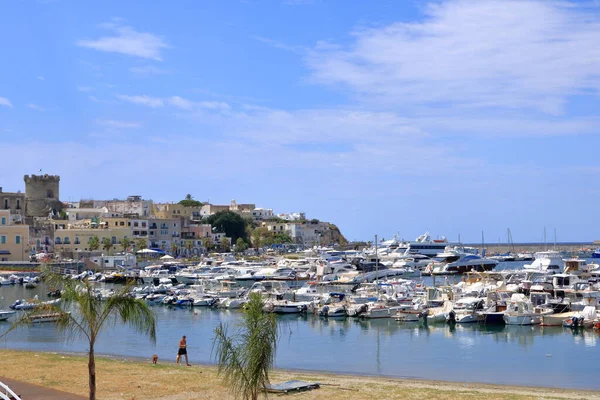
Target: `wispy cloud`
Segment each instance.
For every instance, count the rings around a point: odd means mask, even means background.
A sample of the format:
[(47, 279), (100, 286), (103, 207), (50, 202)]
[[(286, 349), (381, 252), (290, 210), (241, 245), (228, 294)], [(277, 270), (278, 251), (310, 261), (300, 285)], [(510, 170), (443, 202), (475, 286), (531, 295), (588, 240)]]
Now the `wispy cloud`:
[(115, 128), (126, 129), (134, 129), (139, 128), (143, 125), (141, 123), (137, 122), (128, 121), (110, 120), (108, 120), (102, 119), (95, 122), (99, 125)]
[(319, 46), (308, 53), (307, 59), (314, 81), (349, 88), (360, 98), (378, 101), (380, 105), (448, 105), (484, 108), (527, 109), (549, 114), (561, 114), (570, 95), (597, 94), (600, 89), (600, 48), (597, 44), (600, 36), (600, 15), (581, 8), (575, 3), (533, 0), (515, 1), (483, 0), (477, 1), (457, 0), (431, 3), (426, 7), (426, 18), (419, 22), (391, 24), (387, 26), (358, 30), (353, 33), (353, 44), (343, 47)]
[(77, 86), (76, 89), (81, 92), (90, 92), (94, 89), (92, 87), (88, 86)]
[(231, 108), (228, 104), (224, 102), (214, 101), (204, 101), (196, 102), (177, 96), (173, 96), (168, 99), (169, 104), (178, 108), (186, 110), (190, 110), (196, 108), (201, 108), (215, 110), (228, 110)]
[(37, 76), (37, 79), (43, 81), (45, 80), (45, 77), (43, 76)]
[(147, 65), (143, 66), (138, 66), (129, 68), (129, 71), (138, 76), (145, 76), (162, 74), (166, 74), (168, 72), (167, 71), (157, 67), (150, 65)]
[(42, 107), (38, 105), (31, 103), (26, 105), (28, 106), (27, 107), (34, 110), (39, 111), (45, 111), (45, 108)]
[(191, 111), (197, 109), (204, 109), (226, 111), (231, 109), (231, 106), (227, 102), (213, 101), (194, 101), (178, 96), (173, 96), (166, 98), (161, 98), (144, 95), (116, 95), (120, 100), (127, 101), (135, 104), (142, 105), (154, 108), (161, 107), (166, 104), (183, 110)]
[(145, 32), (139, 32), (130, 26), (122, 25), (119, 20), (104, 24), (101, 26), (114, 34), (113, 35), (101, 37), (95, 40), (84, 39), (76, 42), (78, 46), (84, 47), (106, 52), (111, 52), (160, 61), (162, 60), (161, 55), (161, 51), (168, 47), (163, 38), (154, 34)]
[(136, 104), (148, 106), (153, 108), (162, 107), (163, 105), (163, 100), (159, 98), (147, 96), (147, 95), (130, 96), (126, 95), (117, 95), (118, 99)]
[(0, 97), (0, 106), (5, 106), (10, 107), (12, 108), (13, 106), (11, 102), (6, 98), (4, 97)]
[(271, 47), (288, 51), (296, 53), (304, 53), (307, 49), (303, 47), (294, 45), (290, 45), (280, 41), (261, 36), (254, 36), (253, 38)]

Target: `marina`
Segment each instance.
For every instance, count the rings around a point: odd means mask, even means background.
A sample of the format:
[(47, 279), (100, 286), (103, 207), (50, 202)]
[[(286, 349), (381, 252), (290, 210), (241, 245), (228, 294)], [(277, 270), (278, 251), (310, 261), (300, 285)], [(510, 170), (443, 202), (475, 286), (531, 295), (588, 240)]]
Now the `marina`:
[[(290, 260), (276, 259), (263, 263), (246, 263), (231, 258), (209, 259), (197, 266), (166, 261), (141, 271), (87, 272), (72, 275), (74, 279), (94, 280), (98, 297), (109, 297), (118, 284), (134, 278), (138, 281), (131, 295), (144, 299), (157, 315), (157, 342), (155, 347), (126, 327), (118, 324), (109, 328), (98, 340), (96, 352), (117, 356), (143, 357), (155, 353), (162, 359), (173, 358), (173, 345), (183, 333), (188, 337), (190, 362), (212, 364), (211, 349), (214, 330), (221, 321), (231, 325), (238, 322), (247, 293), (258, 292), (265, 298), (265, 310), (277, 314), (280, 336), (275, 367), (282, 368), (399, 377), (585, 389), (600, 389), (593, 373), (600, 334), (594, 328), (597, 322), (595, 311), (599, 296), (593, 259), (569, 259), (561, 262), (560, 271), (544, 271), (546, 254), (539, 255), (538, 261), (498, 262), (494, 271), (438, 276), (387, 274), (399, 260), (391, 261), (378, 253), (374, 272), (360, 263), (347, 263), (340, 255)], [(3, 339), (4, 348), (50, 351), (85, 352), (85, 342), (77, 339), (66, 343), (51, 322), (20, 328)], [(57, 303), (56, 294), (42, 282), (33, 288), (18, 283), (1, 286), (2, 308), (32, 308), (37, 301)], [(194, 276), (189, 285), (178, 283), (178, 278)], [(0, 324), (0, 329), (10, 327), (10, 318)], [(146, 271), (151, 271), (152, 279), (145, 279)], [(536, 371), (535, 382), (529, 375), (532, 370)]]

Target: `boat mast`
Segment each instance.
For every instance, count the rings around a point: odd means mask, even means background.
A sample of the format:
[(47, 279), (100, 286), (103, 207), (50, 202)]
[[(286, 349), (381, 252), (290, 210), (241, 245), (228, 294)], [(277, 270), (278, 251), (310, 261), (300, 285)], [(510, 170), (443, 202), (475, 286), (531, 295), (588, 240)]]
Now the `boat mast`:
[(377, 295), (379, 295), (378, 278), (378, 236), (376, 233), (375, 238), (375, 255), (376, 267), (375, 265), (376, 272), (376, 276), (375, 278)]

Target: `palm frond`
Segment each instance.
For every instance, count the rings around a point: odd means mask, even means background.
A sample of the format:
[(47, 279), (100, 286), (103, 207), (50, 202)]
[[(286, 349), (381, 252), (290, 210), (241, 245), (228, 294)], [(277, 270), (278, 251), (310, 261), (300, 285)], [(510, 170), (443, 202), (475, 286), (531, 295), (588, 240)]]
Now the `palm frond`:
[(230, 336), (226, 325), (221, 324), (215, 330), (215, 336), (213, 342), (213, 352), (218, 363), (218, 372), (229, 386), (235, 398), (256, 399), (269, 381), (269, 370), (273, 367), (278, 337), (278, 328), (274, 315), (266, 313), (264, 309), (264, 303), (260, 295), (255, 293), (251, 295), (244, 311), (242, 320), (236, 324), (237, 331)]

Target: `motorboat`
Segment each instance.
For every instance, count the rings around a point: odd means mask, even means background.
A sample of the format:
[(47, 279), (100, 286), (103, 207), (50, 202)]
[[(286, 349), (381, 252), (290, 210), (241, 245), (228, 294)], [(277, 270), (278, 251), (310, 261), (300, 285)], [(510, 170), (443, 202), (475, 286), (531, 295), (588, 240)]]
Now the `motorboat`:
[(563, 268), (564, 263), (561, 254), (557, 251), (544, 251), (542, 252), (537, 252), (534, 254), (535, 260), (530, 264), (524, 264), (523, 269), (530, 270), (547, 271), (552, 273), (556, 273), (560, 272)]
[(312, 302), (295, 302), (284, 300), (280, 301), (274, 301), (266, 303), (265, 307), (266, 311), (273, 312), (271, 313), (279, 314), (306, 313), (312, 306)]
[(55, 322), (71, 313), (68, 312), (51, 312), (53, 313), (31, 314), (27, 315), (26, 320), (31, 323), (46, 323)]
[(467, 253), (453, 249), (448, 249), (443, 253), (439, 254), (438, 257), (441, 261), (430, 264), (431, 274), (436, 275), (461, 274), (473, 271), (481, 272), (493, 270), (498, 264), (498, 261), (482, 257), (476, 254)]
[(577, 328), (582, 327), (585, 328), (590, 328), (594, 326), (597, 321), (597, 314), (595, 306), (586, 306), (584, 310), (578, 313), (563, 320), (562, 327)]
[(483, 310), (477, 312), (479, 322), (485, 324), (505, 324), (504, 317), (507, 308), (507, 304), (511, 300), (512, 292), (501, 290), (488, 292), (484, 308)]
[(453, 303), (447, 299), (442, 306), (436, 307), (432, 307), (425, 310), (420, 315), (426, 323), (431, 324), (443, 322), (446, 322), (447, 317), (449, 313), (453, 310)]
[(532, 304), (523, 294), (513, 294), (510, 301), (507, 305), (507, 309), (504, 315), (504, 320), (507, 325), (536, 325), (540, 324), (542, 315), (541, 313), (536, 313)]
[(36, 298), (32, 299), (31, 301), (27, 301), (22, 299), (21, 300), (17, 300), (11, 305), (8, 307), (14, 310), (29, 310), (37, 308), (44, 306), (51, 306), (58, 305), (61, 299), (49, 300), (50, 301), (41, 302), (38, 300), (36, 295)]
[(0, 310), (0, 321), (5, 321), (9, 319), (11, 317), (16, 314), (16, 311)]
[(447, 322), (452, 323), (472, 323), (478, 321), (478, 316), (477, 311), (482, 310), (483, 308), (484, 299), (473, 297), (468, 297), (457, 300), (454, 304), (453, 310), (448, 313), (447, 318)]
[(14, 281), (13, 281), (9, 279), (4, 277), (0, 277), (0, 286), (5, 286), (14, 284)]

